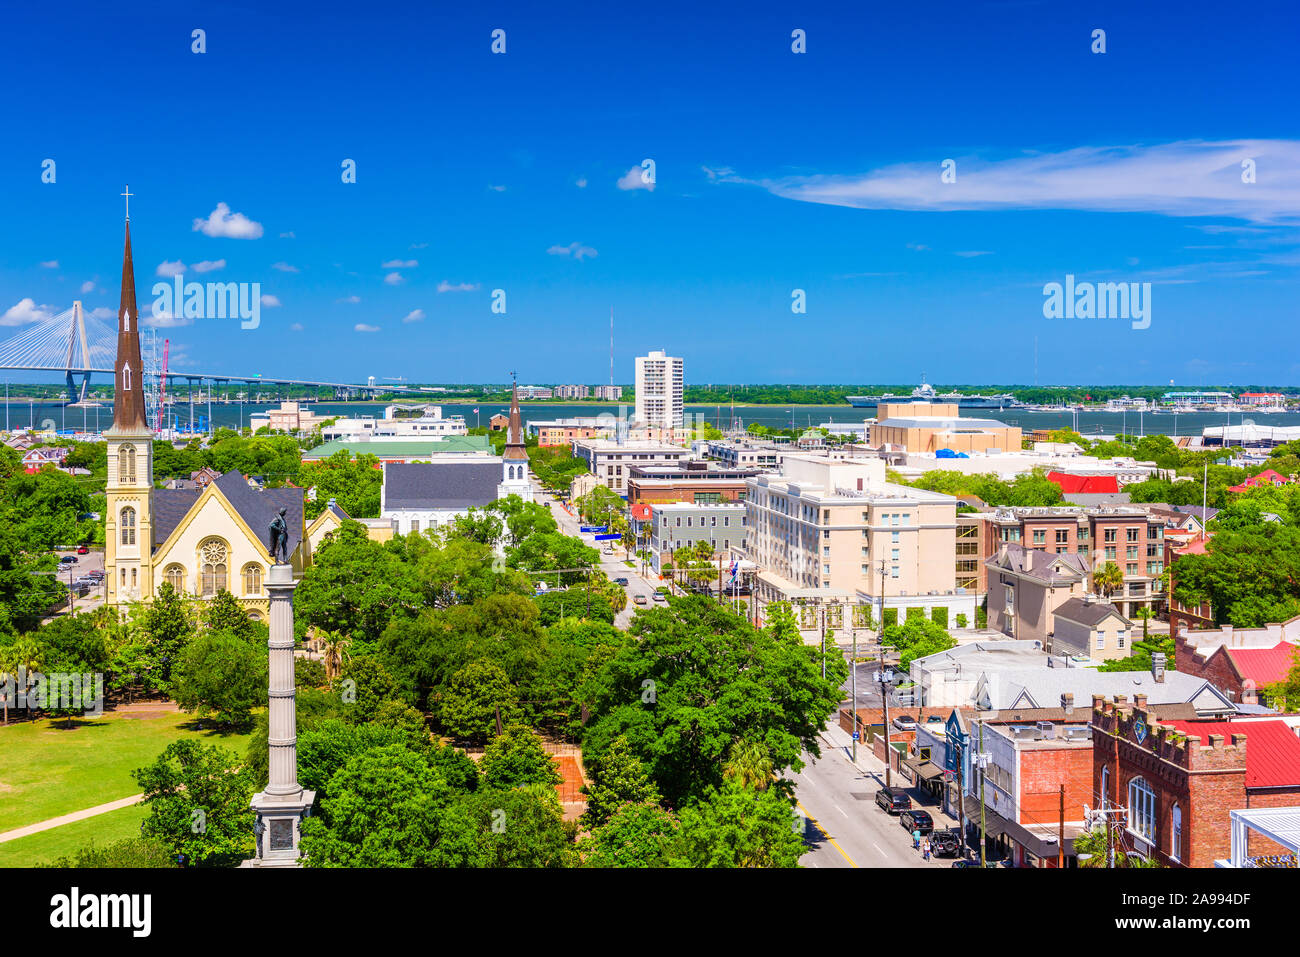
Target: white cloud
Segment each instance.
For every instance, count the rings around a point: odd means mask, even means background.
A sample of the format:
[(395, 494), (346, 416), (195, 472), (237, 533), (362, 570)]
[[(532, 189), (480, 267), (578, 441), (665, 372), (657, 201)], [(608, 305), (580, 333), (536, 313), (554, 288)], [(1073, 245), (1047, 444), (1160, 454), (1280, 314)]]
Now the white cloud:
[(114, 317), (116, 314), (114, 310), (107, 307), (97, 307), (91, 311), (91, 316), (94, 318), (104, 320)]
[(290, 325), (290, 330), (296, 332), (300, 332), (304, 330), (303, 323), (295, 322)]
[(80, 285), (80, 293), (85, 294), (91, 292), (95, 287), (95, 280), (87, 280)]
[(586, 188), (588, 184), (588, 180), (584, 177), (580, 177), (576, 182), (576, 186), (581, 189)]
[(453, 283), (446, 280), (441, 280), (437, 287), (437, 293), (469, 291), (473, 291), (479, 289), (479, 284), (475, 283)]
[[(940, 159), (881, 167), (861, 174), (800, 176), (752, 181), (728, 176), (729, 182), (751, 182), (776, 195), (793, 200), (866, 209), (934, 210), (1062, 209), (1153, 213), (1170, 216), (1230, 216), (1253, 222), (1275, 224), (1300, 223), (1300, 140), (1238, 140), (1213, 142), (1180, 141), (1152, 146), (1081, 147), (1054, 153), (1035, 153), (998, 160), (958, 158), (956, 182), (940, 182)], [(1242, 161), (1250, 159), (1269, 174), (1248, 185), (1242, 182)]]
[(54, 314), (51, 306), (45, 305), (39, 306), (30, 298), (23, 298), (0, 317), (0, 326), (13, 326), (36, 322), (49, 318)]
[(361, 301), (361, 297), (354, 295), (344, 297), (336, 301), (341, 303), (356, 304)]
[(503, 192), (507, 189), (505, 185), (497, 185), (489, 184), (487, 188), (492, 191)]
[(427, 242), (421, 242), (417, 243), (412, 243), (410, 248), (415, 249), (420, 249), (427, 248), (430, 244)]
[(916, 243), (907, 243), (905, 248), (920, 252), (927, 251), (931, 248), (928, 245)]
[(738, 181), (743, 182), (737, 178), (734, 170), (730, 167), (721, 167), (714, 169), (707, 166), (700, 166), (710, 181), (719, 182), (734, 182)]
[(269, 308), (274, 307), (280, 307), (282, 304), (277, 296), (269, 294), (263, 294), (260, 298), (261, 305)]
[(384, 283), (391, 285), (397, 285), (403, 283), (404, 279), (399, 272), (392, 272), (384, 277)]
[(301, 271), (298, 268), (286, 262), (279, 262), (273, 263), (271, 268), (288, 273), (297, 273)]
[(976, 250), (970, 250), (966, 251), (959, 251), (955, 252), (956, 256), (964, 258), (974, 258), (988, 255), (992, 255), (992, 251)]
[(233, 213), (225, 202), (219, 202), (214, 210), (206, 219), (200, 218), (193, 219), (193, 231), (200, 231), (210, 237), (220, 237), (236, 239), (257, 239), (263, 235), (263, 226), (240, 213)]
[(655, 182), (646, 182), (643, 178), (643, 168), (638, 164), (627, 171), (616, 183), (618, 188), (625, 191), (641, 189), (651, 191), (655, 188)]
[(418, 266), (418, 261), (414, 259), (406, 260), (394, 259), (381, 264), (381, 268), (388, 269), (414, 268)]
[(40, 267), (48, 269), (55, 269), (59, 268), (59, 264), (58, 260), (40, 261)]
[(225, 259), (213, 261), (203, 261), (193, 264), (191, 268), (196, 272), (203, 273), (223, 269), (226, 267), (227, 263)]
[(588, 257), (593, 258), (599, 255), (594, 248), (583, 245), (579, 242), (574, 242), (566, 246), (555, 245), (547, 249), (547, 253), (551, 255), (566, 256), (571, 256), (578, 260)]
[(421, 309), (417, 308), (402, 319), (402, 323), (411, 323), (423, 321), (425, 317), (425, 312)]
[(170, 278), (181, 274), (185, 272), (187, 267), (180, 259), (176, 261), (164, 261), (156, 268), (156, 275), (160, 277)]
[(380, 327), (363, 323), (357, 323), (354, 327), (354, 331), (365, 333), (372, 333), (380, 331)]
[(186, 318), (182, 316), (176, 316), (164, 311), (155, 313), (151, 311), (151, 315), (141, 316), (141, 322), (145, 327), (166, 329), (188, 326), (194, 323), (194, 318)]
[(291, 231), (286, 232), (279, 233), (279, 238), (287, 238), (292, 239), (296, 238), (295, 232)]

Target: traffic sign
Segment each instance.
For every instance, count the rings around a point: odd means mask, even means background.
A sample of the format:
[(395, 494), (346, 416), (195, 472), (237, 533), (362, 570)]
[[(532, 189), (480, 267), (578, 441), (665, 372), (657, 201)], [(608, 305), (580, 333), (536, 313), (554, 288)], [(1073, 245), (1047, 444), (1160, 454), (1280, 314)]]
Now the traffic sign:
[(608, 531), (608, 527), (604, 525), (599, 526), (585, 525), (580, 525), (580, 532), (585, 534), (598, 533), (604, 533)]
[(621, 539), (621, 533), (611, 533), (609, 534), (598, 534), (594, 536), (594, 541), (608, 541)]

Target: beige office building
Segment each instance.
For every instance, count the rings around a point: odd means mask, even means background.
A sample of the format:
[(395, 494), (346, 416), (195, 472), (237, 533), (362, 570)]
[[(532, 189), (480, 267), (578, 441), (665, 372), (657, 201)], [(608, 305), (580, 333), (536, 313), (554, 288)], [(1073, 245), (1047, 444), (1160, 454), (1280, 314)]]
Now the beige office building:
[(1021, 448), (1021, 429), (996, 420), (960, 417), (957, 403), (917, 402), (912, 403), (881, 403), (877, 408), (877, 420), (871, 427), (870, 444), (874, 446), (890, 445), (912, 453), (933, 453), (944, 449), (968, 454), (990, 452), (1018, 452)]
[(760, 567), (755, 583), (759, 601), (808, 601), (879, 605), (883, 578), (884, 608), (898, 608), (901, 620), (906, 608), (923, 607), (928, 618), (934, 607), (948, 607), (950, 622), (960, 613), (974, 620), (975, 591), (957, 588), (955, 581), (956, 498), (886, 482), (884, 462), (878, 459), (833, 459), (822, 455), (784, 455), (780, 473), (766, 473), (747, 479), (746, 556)]

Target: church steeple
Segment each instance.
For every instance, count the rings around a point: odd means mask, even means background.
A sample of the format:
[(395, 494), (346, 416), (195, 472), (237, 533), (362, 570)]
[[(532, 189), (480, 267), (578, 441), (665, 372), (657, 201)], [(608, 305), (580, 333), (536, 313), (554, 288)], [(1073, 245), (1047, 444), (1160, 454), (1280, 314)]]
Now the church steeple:
[(512, 381), (512, 399), (508, 425), (507, 442), (503, 456), (506, 461), (528, 461), (523, 432), (518, 397), (517, 383)]
[[(114, 428), (123, 431), (147, 431), (143, 385), (143, 373), (139, 334), (139, 323), (133, 267), (128, 204), (125, 233), (125, 240), (118, 322), (118, 332), (114, 390)], [(125, 195), (129, 198), (129, 186)]]

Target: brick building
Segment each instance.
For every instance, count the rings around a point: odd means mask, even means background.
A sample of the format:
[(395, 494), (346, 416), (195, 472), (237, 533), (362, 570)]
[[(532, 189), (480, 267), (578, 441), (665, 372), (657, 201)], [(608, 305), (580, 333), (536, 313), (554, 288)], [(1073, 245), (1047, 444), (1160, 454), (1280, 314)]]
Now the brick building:
[(630, 465), (627, 470), (627, 493), (629, 504), (695, 503), (702, 504), (726, 502), (745, 502), (748, 479), (761, 473), (757, 468), (728, 468), (701, 460), (686, 460), (675, 466), (657, 465)]
[(1234, 629), (1230, 624), (1218, 629), (1196, 630), (1180, 627), (1175, 634), (1175, 666), (1179, 671), (1203, 677), (1211, 681), (1236, 703), (1261, 704), (1259, 691), (1267, 685), (1283, 680), (1296, 661), (1296, 654), (1300, 646), (1300, 615), (1288, 621), (1251, 629)]
[[(1230, 857), (1230, 812), (1235, 809), (1300, 806), (1300, 738), (1279, 719), (1241, 719), (1229, 721), (1162, 720), (1155, 709), (1148, 707), (1146, 696), (1138, 694), (1131, 707), (1123, 694), (1109, 701), (1095, 694), (1091, 724), (1093, 745), (1093, 786), (1097, 801), (1109, 809), (1123, 809), (1116, 832), (1121, 853), (1135, 852), (1167, 866), (1213, 867), (1216, 860)], [(1271, 853), (1265, 842), (1252, 843), (1252, 853)]]

